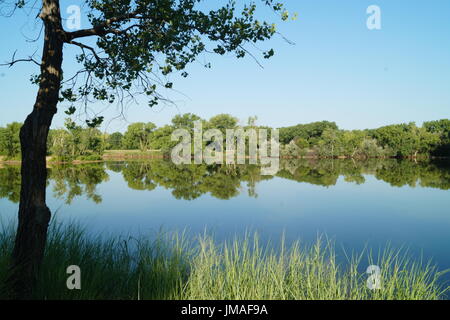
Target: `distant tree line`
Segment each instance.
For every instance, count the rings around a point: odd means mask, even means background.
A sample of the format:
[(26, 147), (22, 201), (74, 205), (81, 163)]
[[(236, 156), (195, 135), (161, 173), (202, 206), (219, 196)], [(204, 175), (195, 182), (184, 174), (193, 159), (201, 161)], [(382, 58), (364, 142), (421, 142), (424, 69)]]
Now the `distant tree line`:
[[(340, 157), (351, 158), (370, 158), (383, 157), (412, 158), (433, 156), (438, 157), (450, 157), (450, 119), (443, 119), (435, 121), (425, 122), (420, 128), (414, 123), (388, 125), (376, 129), (356, 130), (341, 130), (334, 122), (324, 121), (279, 128), (279, 133), (282, 157), (309, 157), (332, 158)], [(228, 114), (220, 114), (206, 120), (192, 113), (189, 113), (173, 117), (170, 124), (159, 127), (150, 122), (140, 122), (130, 124), (125, 132), (103, 133), (97, 128), (78, 125), (73, 121), (67, 118), (64, 128), (50, 130), (48, 142), (49, 155), (63, 161), (78, 160), (100, 160), (105, 150), (139, 150), (143, 152), (151, 150), (167, 154), (179, 142), (171, 140), (171, 135), (174, 130), (182, 128), (193, 132), (195, 121), (201, 121), (205, 130), (212, 128), (219, 129), (225, 134), (226, 129), (270, 128), (256, 125), (257, 117), (250, 117), (245, 124), (240, 124), (238, 119)], [(15, 122), (0, 128), (0, 154), (8, 159), (18, 159), (20, 155), (19, 132), (22, 124)]]
[(436, 156), (446, 157), (450, 156), (450, 119), (425, 122), (421, 128), (414, 123), (388, 125), (376, 129), (356, 130), (340, 130), (334, 122), (323, 121), (306, 124), (300, 124), (292, 127), (280, 128), (280, 143), (284, 145), (283, 150), (285, 156), (303, 156), (309, 154), (321, 157), (371, 158), (376, 157), (401, 157)]

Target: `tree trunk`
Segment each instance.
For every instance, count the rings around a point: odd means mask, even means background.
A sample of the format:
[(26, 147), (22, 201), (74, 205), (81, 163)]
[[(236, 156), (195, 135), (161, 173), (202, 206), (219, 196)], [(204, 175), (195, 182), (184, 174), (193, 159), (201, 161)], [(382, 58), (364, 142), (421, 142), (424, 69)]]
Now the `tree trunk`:
[(53, 117), (56, 112), (61, 82), (61, 69), (63, 54), (63, 32), (58, 0), (43, 0), (43, 7), (39, 17), (44, 21), (45, 35), (41, 66), (40, 83), (36, 101), (32, 112), (25, 121), (20, 133), (22, 158), (21, 173), (21, 188), (18, 218), (18, 226), (12, 258), (12, 263), (9, 277), (7, 281), (7, 287), (9, 291), (9, 297), (13, 299), (28, 299), (32, 297), (33, 288), (36, 282), (39, 269), (43, 258), (51, 213), (46, 204), (46, 185), (47, 175), (46, 162), (47, 140), (49, 130)]

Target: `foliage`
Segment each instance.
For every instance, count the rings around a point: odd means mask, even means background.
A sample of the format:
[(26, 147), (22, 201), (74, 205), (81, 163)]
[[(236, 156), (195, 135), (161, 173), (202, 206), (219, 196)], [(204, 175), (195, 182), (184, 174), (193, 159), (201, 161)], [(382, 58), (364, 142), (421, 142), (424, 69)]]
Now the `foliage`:
[(83, 160), (100, 160), (105, 148), (105, 142), (102, 133), (96, 128), (80, 126), (68, 118), (66, 121), (66, 129), (62, 129), (50, 130), (48, 141), (48, 149), (50, 154), (60, 161)]
[(425, 122), (423, 125), (427, 132), (438, 135), (440, 139), (432, 153), (437, 156), (445, 156), (450, 157), (450, 119), (441, 119), (441, 120)]
[(123, 134), (119, 132), (115, 132), (107, 136), (107, 145), (106, 149), (109, 150), (121, 150), (123, 146)]
[(9, 124), (4, 128), (0, 128), (0, 155), (5, 155), (9, 159), (15, 159), (19, 157), (21, 152), (20, 147), (20, 136), (19, 136), (22, 125), (21, 123), (14, 122)]
[(202, 119), (198, 116), (194, 114), (190, 113), (185, 113), (187, 114), (180, 115), (176, 115), (172, 120), (172, 124), (174, 128), (179, 129), (193, 129), (196, 121), (200, 120)]
[(150, 145), (151, 138), (153, 132), (156, 127), (156, 125), (150, 122), (146, 123), (139, 122), (135, 123), (129, 125), (128, 128), (123, 137), (122, 143), (125, 148), (130, 149), (138, 149), (142, 151), (147, 151)]
[(339, 130), (337, 126), (334, 122), (324, 121), (307, 124), (300, 124), (295, 126), (289, 127), (280, 128), (280, 143), (287, 144), (291, 141), (297, 138), (302, 138), (308, 141), (312, 145), (316, 144), (323, 133), (327, 129)]
[(50, 130), (49, 134), (48, 143), (48, 150), (51, 155), (62, 161), (69, 161), (73, 159), (75, 151), (75, 147), (73, 146), (74, 142), (70, 133), (63, 129), (57, 129), (55, 130)]
[[(436, 121), (425, 122), (422, 127), (418, 127), (413, 123), (392, 125), (370, 130), (339, 130), (335, 123), (326, 121), (303, 124), (291, 127), (280, 128), (281, 155), (288, 157), (317, 157), (328, 158), (341, 157), (357, 159), (367, 158), (408, 157), (415, 158), (419, 157), (426, 158), (431, 156), (450, 157), (450, 120), (444, 119)], [(167, 156), (179, 141), (172, 141), (171, 136), (175, 129), (187, 129), (192, 136), (194, 132), (194, 125), (196, 121), (201, 121), (204, 131), (210, 129), (219, 129), (226, 138), (226, 129), (238, 129), (238, 119), (228, 114), (220, 114), (209, 119), (205, 120), (191, 113), (177, 115), (172, 119), (171, 124), (158, 127), (150, 122), (146, 123), (142, 122), (130, 124), (124, 134), (117, 132), (110, 134), (102, 134), (97, 128), (85, 127), (78, 125), (70, 119), (66, 119), (66, 129), (50, 130), (48, 142), (49, 155), (53, 155), (58, 159), (65, 161), (77, 159), (100, 160), (105, 149), (112, 150), (139, 150), (146, 153), (149, 149), (158, 151)], [(18, 135), (20, 128), (20, 124), (13, 123), (4, 128), (0, 128), (0, 154), (16, 154), (20, 148)], [(271, 133), (270, 128), (265, 126), (256, 126), (256, 117), (251, 117), (247, 126), (241, 127), (245, 130), (250, 129), (269, 129), (269, 139)], [(209, 141), (203, 141), (205, 146)]]
[(168, 154), (172, 148), (176, 146), (177, 142), (171, 140), (171, 135), (175, 129), (174, 126), (166, 125), (165, 126), (158, 128), (153, 132), (152, 139), (150, 145), (150, 147), (154, 150), (159, 150), (164, 154)]
[(227, 128), (228, 129), (235, 129), (238, 123), (238, 119), (228, 114), (219, 114), (209, 119), (208, 123), (207, 124), (206, 129), (211, 128), (220, 130), (224, 135), (225, 136)]
[(280, 149), (281, 155), (281, 156), (289, 158), (295, 158), (299, 156), (303, 156), (305, 154), (302, 154), (300, 147), (296, 144), (294, 140), (291, 141), (291, 142), (286, 145), (282, 146), (281, 151)]
[[(252, 45), (271, 39), (277, 32), (275, 24), (257, 18), (257, 6), (254, 1), (237, 6), (235, 1), (229, 1), (223, 5), (215, 6), (200, 0), (127, 1), (87, 0), (86, 5), (88, 13), (87, 17), (92, 27), (65, 33), (64, 41), (71, 45), (78, 46), (81, 51), (76, 60), (82, 65), (81, 71), (64, 84), (60, 101), (68, 101), (70, 106), (67, 112), (73, 114), (76, 110), (75, 102), (80, 100), (87, 101), (97, 100), (122, 104), (125, 95), (144, 94), (149, 98), (148, 103), (150, 107), (162, 102), (171, 102), (160, 93), (173, 88), (174, 84), (169, 79), (169, 75), (175, 72), (186, 78), (189, 74), (186, 70), (188, 65), (196, 61), (203, 53), (214, 53), (218, 55), (232, 54), (241, 59), (247, 55), (256, 56), (249, 51)], [(290, 14), (281, 3), (271, 0), (262, 0), (262, 6), (266, 6), (284, 21), (290, 19)], [(269, 59), (275, 54), (272, 48), (261, 52), (262, 58)], [(88, 125), (97, 126), (102, 120), (102, 116), (87, 121)], [(84, 75), (91, 81), (79, 81), (79, 75)], [(212, 64), (205, 62), (205, 67), (210, 68)], [(84, 39), (94, 37), (94, 42)]]
[(402, 124), (386, 126), (377, 129), (372, 132), (373, 137), (384, 147), (389, 147), (394, 151), (396, 156), (404, 157), (411, 156), (416, 157), (419, 153), (424, 154), (429, 154), (435, 147), (435, 146), (439, 141), (439, 136), (436, 134), (428, 131), (424, 128), (417, 127), (414, 122), (407, 124)]
[(325, 128), (322, 133), (315, 148), (319, 156), (326, 157), (334, 157), (341, 154), (340, 146), (339, 144), (341, 136), (341, 132), (335, 129), (329, 128)]
[[(447, 141), (448, 133), (445, 120), (435, 122), (425, 123), (423, 127), (417, 127), (414, 123), (385, 126), (374, 130), (339, 130), (334, 124), (325, 121), (285, 128), (280, 128), (280, 142), (285, 145), (284, 151), (291, 156), (302, 156), (306, 154), (305, 148), (314, 152), (316, 156), (323, 157), (369, 158), (374, 157), (429, 157), (430, 155), (445, 156), (449, 145)], [(292, 140), (297, 148), (289, 144)]]

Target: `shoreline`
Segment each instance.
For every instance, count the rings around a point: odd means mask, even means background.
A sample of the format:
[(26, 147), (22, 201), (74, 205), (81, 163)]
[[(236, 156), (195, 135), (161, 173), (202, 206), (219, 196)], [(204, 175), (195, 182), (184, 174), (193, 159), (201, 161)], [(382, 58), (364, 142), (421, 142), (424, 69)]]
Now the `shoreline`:
[[(234, 300), (238, 299), (253, 300), (404, 300), (446, 300), (449, 289), (437, 265), (414, 257), (405, 250), (382, 246), (381, 255), (377, 258), (367, 251), (363, 256), (367, 262), (354, 258), (342, 263), (335, 244), (326, 239), (326, 235), (320, 235), (308, 245), (300, 244), (299, 239), (287, 244), (274, 245), (259, 243), (257, 232), (225, 241), (219, 241), (209, 234), (186, 237), (175, 231), (152, 236), (144, 235), (134, 240), (140, 249), (133, 252), (133, 246), (124, 234), (112, 235), (105, 238), (92, 238), (79, 223), (54, 223), (49, 226), (47, 243), (43, 263), (34, 299), (67, 300), (78, 299), (89, 300), (102, 299), (139, 300)], [(84, 273), (80, 286), (83, 290), (60, 290), (67, 282), (67, 274), (63, 272), (49, 272), (49, 267), (63, 271), (71, 264), (83, 266)], [(0, 232), (0, 245), (5, 249), (0, 254), (0, 270), (6, 270), (13, 247), (11, 241), (16, 227), (11, 223)], [(376, 263), (382, 271), (379, 275), (382, 285), (377, 291), (367, 285), (369, 277), (365, 271), (368, 263)], [(6, 273), (0, 273), (0, 284), (5, 280)], [(125, 246), (110, 245), (124, 241)], [(105, 287), (105, 283), (121, 284)], [(130, 267), (135, 262), (140, 268)], [(0, 293), (0, 299), (8, 298)], [(106, 273), (104, 265), (109, 266)]]
[[(105, 154), (101, 160), (84, 160), (62, 161), (53, 161), (51, 157), (47, 157), (47, 164), (52, 164), (56, 165), (65, 164), (80, 164), (99, 163), (113, 161), (144, 160), (163, 159), (170, 159), (170, 157), (162, 155), (157, 155), (121, 154), (116, 156), (106, 155)], [(343, 156), (329, 157), (307, 156), (280, 156), (279, 159), (284, 160), (346, 160), (365, 161), (374, 159), (385, 160), (390, 160), (394, 159), (401, 160), (421, 161), (432, 160), (448, 160), (450, 157), (416, 157), (418, 158), (410, 157), (379, 157), (357, 158)], [(0, 165), (19, 165), (23, 162), (20, 160), (3, 160), (0, 155)], [(245, 159), (249, 159), (250, 157), (246, 155)], [(274, 158), (272, 157), (264, 157), (267, 158)]]
[[(138, 161), (161, 160), (170, 160), (170, 158), (165, 157), (161, 156), (161, 157), (119, 157), (111, 157), (105, 158), (101, 160), (85, 160), (63, 161), (47, 161), (47, 165), (78, 165), (83, 164), (98, 163), (120, 161)], [(352, 158), (340, 157), (332, 158), (310, 157), (280, 157), (280, 160), (312, 160), (316, 161), (325, 160), (343, 160), (364, 161), (375, 160), (373, 159), (382, 160), (408, 160), (416, 162), (420, 162), (430, 160), (446, 160), (450, 159), (445, 157), (437, 158), (425, 158), (421, 159), (407, 158), (394, 158), (396, 157), (388, 158)], [(7, 166), (18, 166), (22, 164), (22, 161), (18, 160), (0, 160), (0, 166), (6, 165)]]

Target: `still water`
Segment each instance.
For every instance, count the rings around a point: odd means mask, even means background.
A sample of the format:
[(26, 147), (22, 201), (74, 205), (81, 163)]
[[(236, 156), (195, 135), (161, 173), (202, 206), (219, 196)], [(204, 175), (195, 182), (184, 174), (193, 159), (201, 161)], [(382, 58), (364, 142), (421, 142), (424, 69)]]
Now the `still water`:
[[(441, 270), (450, 268), (450, 164), (446, 162), (422, 162), (387, 160), (359, 161), (344, 160), (300, 161), (283, 161), (277, 176), (261, 176), (259, 167), (250, 165), (230, 166), (208, 166), (204, 165), (178, 166), (162, 159), (144, 162), (115, 162), (49, 167), (48, 204), (60, 221), (74, 220), (80, 222), (92, 233), (123, 234), (155, 234), (159, 229), (185, 231), (191, 234), (210, 233), (220, 240), (232, 238), (248, 231), (257, 231), (262, 239), (277, 242), (283, 234), (287, 241), (298, 240), (307, 243), (313, 242), (320, 233), (335, 241), (336, 245), (350, 251), (359, 251), (366, 247), (376, 250), (389, 244), (394, 247), (407, 247), (412, 254), (432, 258)], [(20, 171), (18, 167), (2, 165), (0, 169), (0, 221), (14, 221), (17, 215), (20, 186)]]

